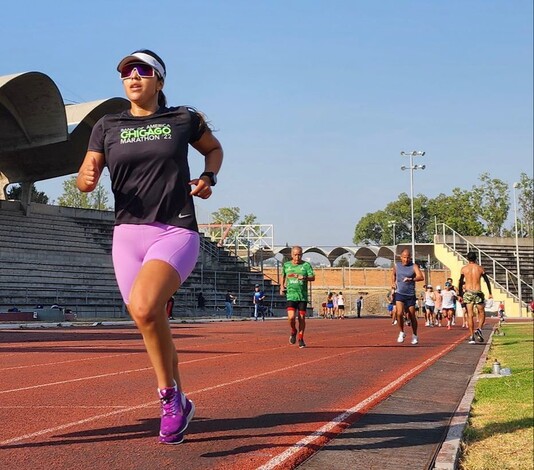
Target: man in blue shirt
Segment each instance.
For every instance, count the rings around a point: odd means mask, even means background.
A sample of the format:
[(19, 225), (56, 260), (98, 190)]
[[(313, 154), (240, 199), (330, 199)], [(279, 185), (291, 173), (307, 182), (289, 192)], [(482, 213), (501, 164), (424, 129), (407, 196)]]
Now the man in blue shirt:
[(400, 262), (395, 263), (392, 270), (392, 287), (395, 291), (395, 297), (397, 320), (400, 331), (396, 342), (403, 343), (406, 335), (404, 331), (404, 317), (403, 313), (407, 311), (412, 326), (413, 334), (411, 344), (415, 345), (418, 344), (417, 329), (417, 320), (415, 312), (416, 296), (415, 287), (415, 283), (419, 281), (424, 281), (424, 277), (418, 265), (413, 263), (410, 250), (404, 249), (401, 253), (400, 258)]

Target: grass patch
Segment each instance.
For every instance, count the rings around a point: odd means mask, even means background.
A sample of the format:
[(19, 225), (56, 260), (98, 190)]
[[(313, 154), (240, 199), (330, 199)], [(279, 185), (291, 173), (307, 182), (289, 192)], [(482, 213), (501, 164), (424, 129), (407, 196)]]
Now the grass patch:
[(475, 395), (468, 425), (464, 433), (463, 452), (460, 462), (460, 468), (464, 470), (480, 470), (533, 469), (534, 435), (534, 353), (533, 322), (505, 324), (503, 330), (506, 336), (493, 336), (491, 347), (483, 373), (491, 373), (492, 362), (496, 359), (501, 363), (501, 367), (509, 367), (513, 373), (510, 377), (478, 379), (475, 389)]

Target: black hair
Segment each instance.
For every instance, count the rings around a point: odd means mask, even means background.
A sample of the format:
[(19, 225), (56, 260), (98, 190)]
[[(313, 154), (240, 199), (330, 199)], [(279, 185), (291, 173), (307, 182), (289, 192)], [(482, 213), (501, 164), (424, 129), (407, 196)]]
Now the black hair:
[(158, 106), (162, 107), (166, 107), (167, 105), (167, 100), (165, 95), (161, 89), (158, 94)]
[(467, 260), (471, 262), (475, 262), (477, 259), (477, 253), (472, 251), (467, 253)]
[[(162, 66), (166, 75), (166, 66), (164, 62), (159, 55), (152, 51), (148, 49), (140, 49), (133, 52), (132, 54), (139, 53), (143, 53), (151, 56), (159, 62)], [(161, 89), (158, 94), (158, 106), (163, 107), (167, 107), (167, 100), (165, 95)], [(163, 81), (165, 77), (159, 77), (159, 79)]]

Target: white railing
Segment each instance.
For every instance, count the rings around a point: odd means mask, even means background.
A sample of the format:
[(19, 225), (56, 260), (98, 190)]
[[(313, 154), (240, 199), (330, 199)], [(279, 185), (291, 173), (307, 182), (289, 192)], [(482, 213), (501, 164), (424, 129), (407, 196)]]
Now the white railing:
[[(466, 258), (457, 250), (460, 245), (467, 252), (473, 251), (477, 253), (478, 263), (484, 266), (485, 270), (488, 271), (488, 266), (491, 266), (491, 273), (487, 273), (494, 283), (502, 289), (507, 291), (516, 301), (520, 300), (517, 294), (510, 289), (513, 288), (517, 293), (519, 282), (521, 282), (522, 297), (524, 299), (527, 292), (530, 292), (530, 298), (534, 298), (534, 287), (522, 280), (514, 273), (497, 261), (490, 255), (444, 223), (441, 223), (436, 225), (436, 241), (452, 249), (463, 261), (467, 262)], [(504, 272), (504, 283), (497, 281), (497, 269)], [(525, 302), (521, 299), (521, 306), (525, 307)]]

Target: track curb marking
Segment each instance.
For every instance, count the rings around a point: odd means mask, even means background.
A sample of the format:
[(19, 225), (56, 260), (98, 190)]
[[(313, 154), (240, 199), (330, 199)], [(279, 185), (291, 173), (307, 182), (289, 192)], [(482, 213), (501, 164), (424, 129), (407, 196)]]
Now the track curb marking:
[(468, 423), (471, 407), (475, 394), (475, 387), (482, 369), (485, 365), (492, 341), (494, 330), (492, 330), (485, 347), (478, 362), (473, 375), (467, 386), (466, 391), (451, 419), (448, 432), (442, 445), (437, 454), (433, 468), (433, 470), (456, 470), (458, 466), (460, 454), (460, 448), (464, 430)]
[(338, 433), (340, 432), (356, 421), (355, 417), (359, 412), (366, 411), (385, 399), (415, 376), (452, 350), (459, 344), (462, 339), (453, 343), (446, 348), (405, 373), (389, 384), (341, 414), (336, 417), (330, 422), (318, 429), (263, 465), (257, 468), (257, 470), (273, 470), (285, 464), (290, 460), (294, 464), (289, 467), (294, 468), (312, 455), (308, 448), (311, 443), (319, 439), (324, 440), (331, 440), (331, 438), (327, 439), (326, 435), (333, 432), (338, 428)]

